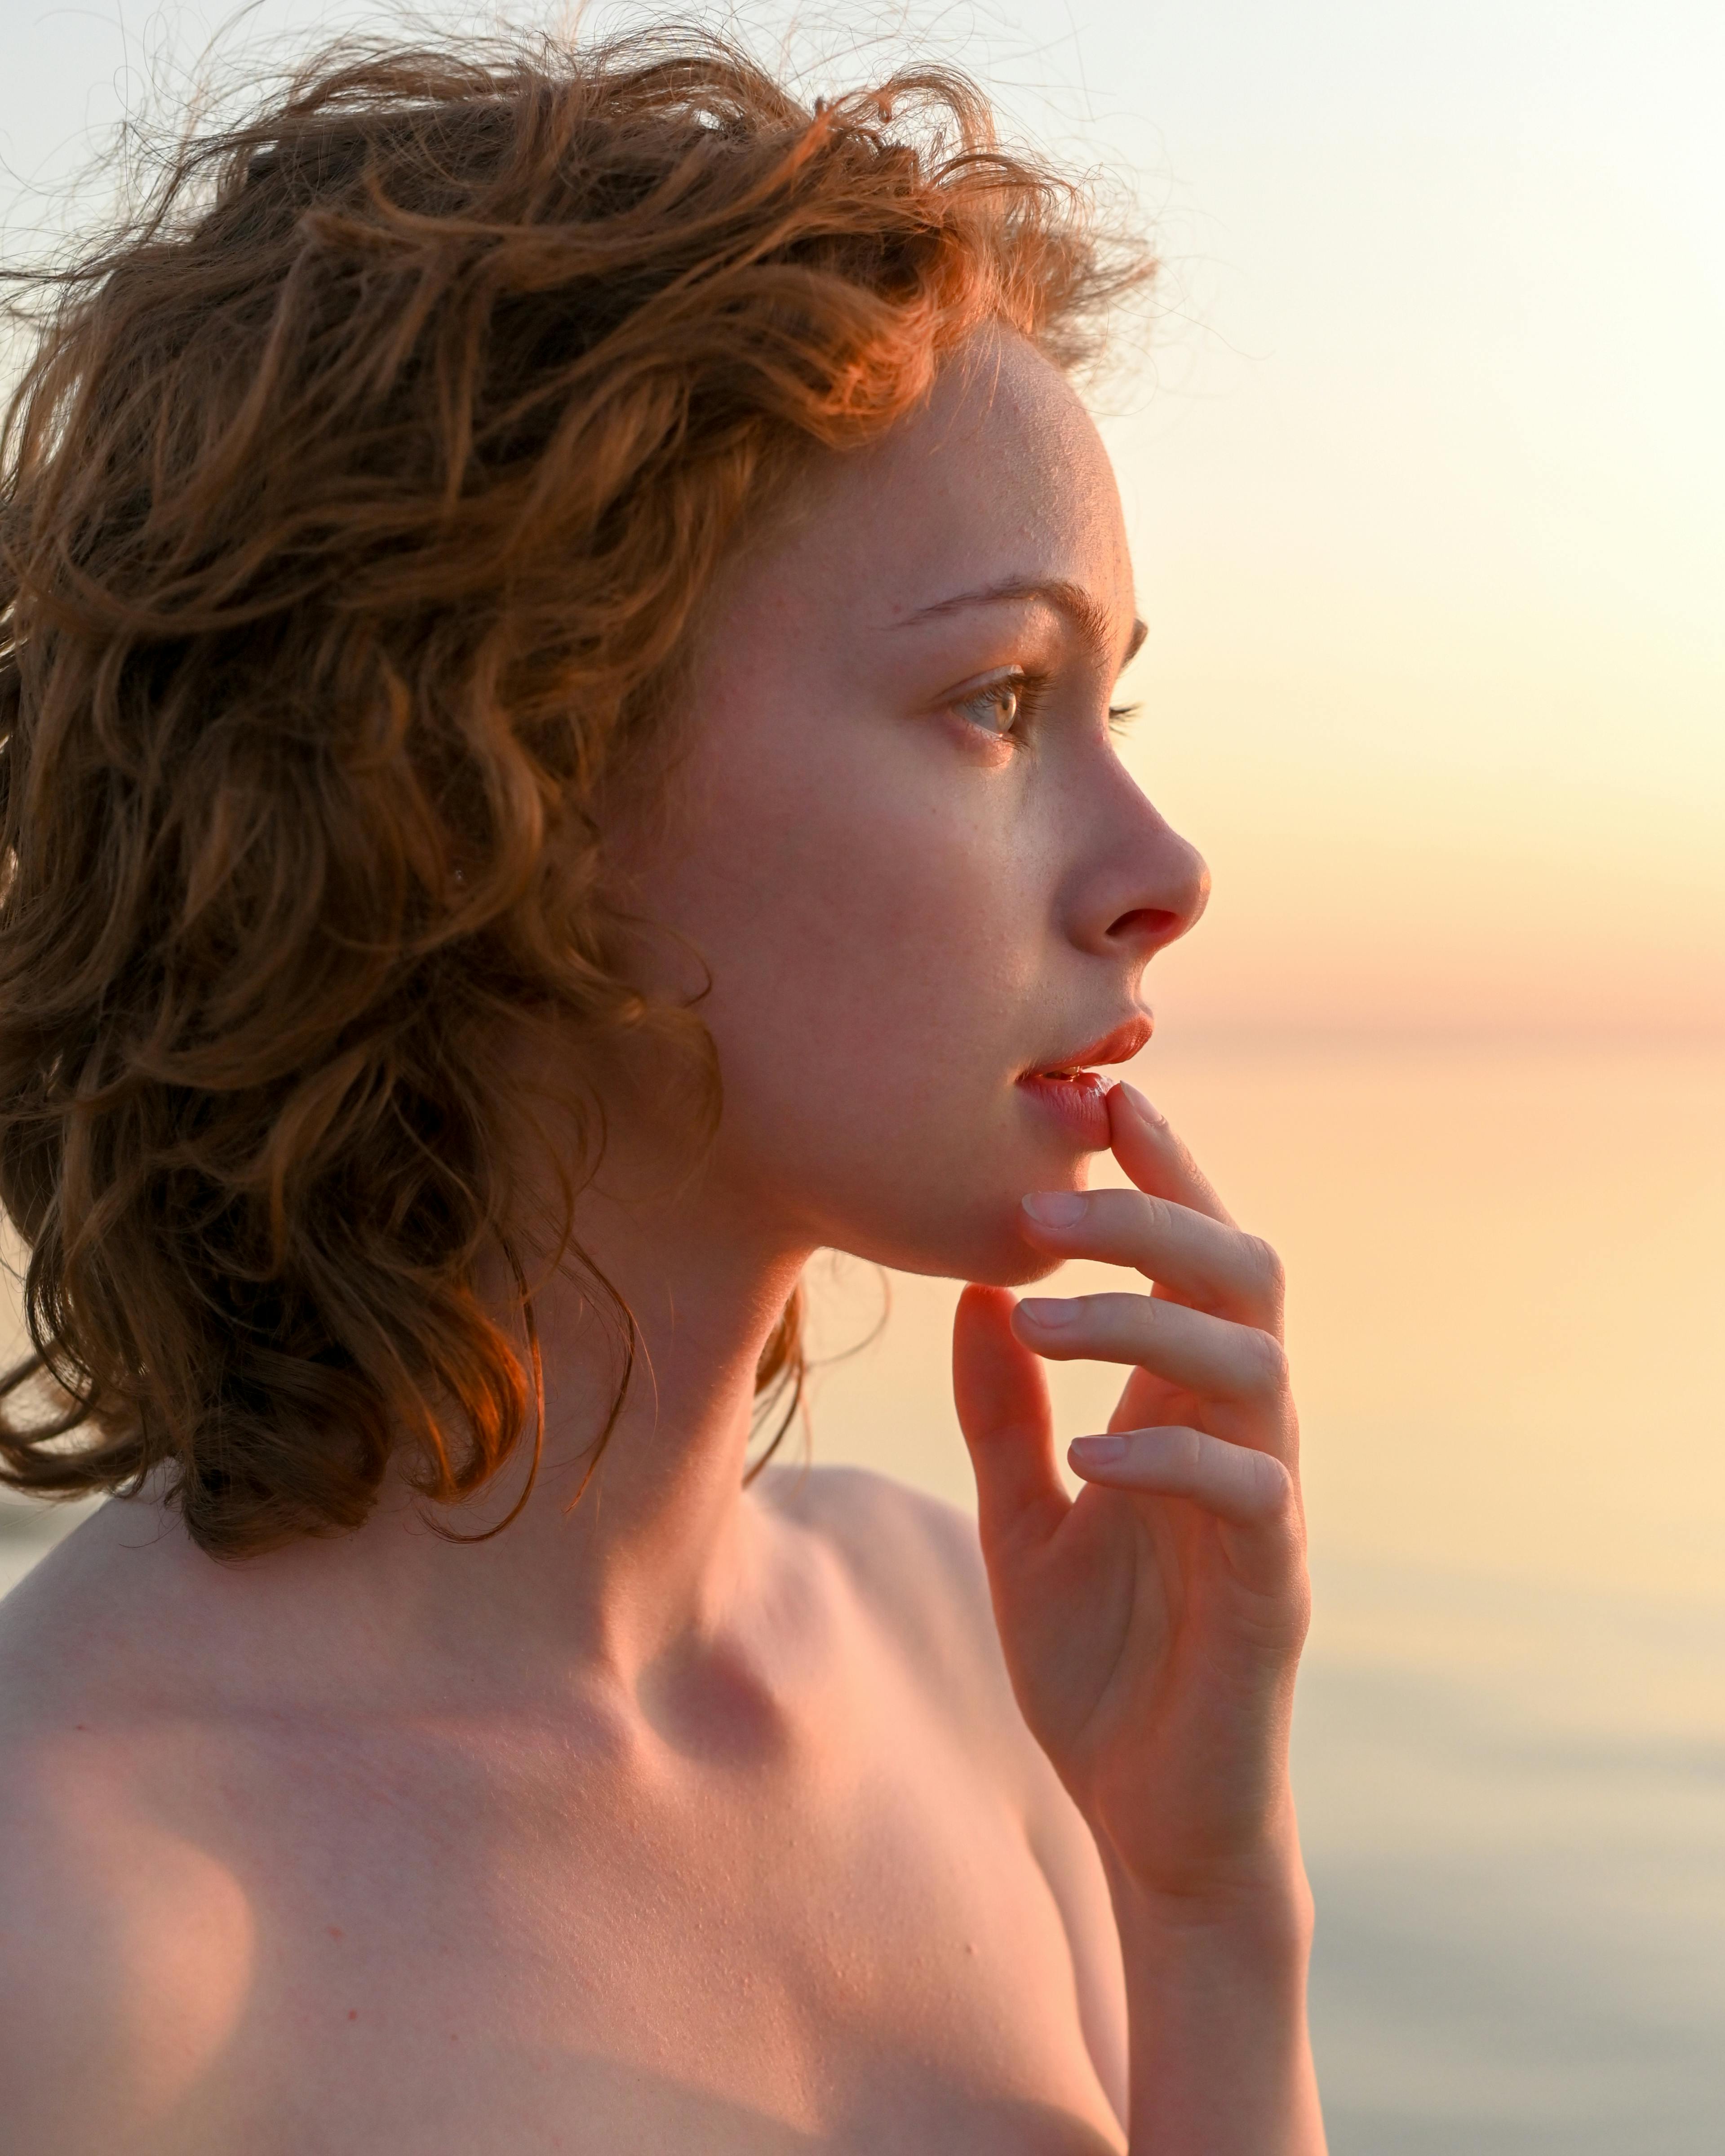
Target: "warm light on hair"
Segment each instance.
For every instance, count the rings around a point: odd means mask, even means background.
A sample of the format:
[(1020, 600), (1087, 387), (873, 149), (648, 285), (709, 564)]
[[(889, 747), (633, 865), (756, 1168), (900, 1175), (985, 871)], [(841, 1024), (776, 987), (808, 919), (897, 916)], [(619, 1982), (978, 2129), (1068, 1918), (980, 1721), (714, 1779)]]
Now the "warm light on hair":
[[(453, 1502), (485, 1485), (535, 1419), (523, 1358), (474, 1284), (486, 1250), (508, 1252), (531, 1333), (528, 1289), (509, 1239), (532, 1108), (501, 1045), (523, 1021), (557, 1029), (578, 1156), (558, 1162), (566, 1209), (602, 1142), (578, 1073), (621, 1029), (655, 1027), (701, 1053), (695, 1014), (651, 1009), (629, 984), (602, 889), (601, 788), (652, 782), (701, 608), (719, 569), (813, 458), (867, 442), (918, 403), (945, 357), (981, 326), (1004, 320), (1064, 365), (1087, 357), (1107, 304), (1145, 265), (1095, 236), (1083, 192), (995, 142), (987, 103), (962, 77), (919, 72), (810, 110), (723, 44), (681, 36), (481, 54), (337, 47), (247, 122), (180, 145), (142, 211), (44, 281), (30, 362), (8, 413), (0, 483), (0, 1199), (30, 1249), (25, 1296), (35, 1354), (0, 1384), (0, 1473), (16, 1487), (60, 1495), (137, 1486), (157, 1470), (201, 1547), (228, 1556), (359, 1523), (398, 1448), (429, 1497)], [(794, 1307), (762, 1363), (763, 1387), (799, 1367)]]

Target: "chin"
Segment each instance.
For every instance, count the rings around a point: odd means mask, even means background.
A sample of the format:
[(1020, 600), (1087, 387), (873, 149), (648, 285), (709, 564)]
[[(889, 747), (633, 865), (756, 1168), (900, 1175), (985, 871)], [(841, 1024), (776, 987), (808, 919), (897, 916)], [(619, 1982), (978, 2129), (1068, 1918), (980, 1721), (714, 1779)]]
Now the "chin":
[(976, 1265), (965, 1271), (946, 1276), (979, 1285), (1014, 1288), (1027, 1286), (1046, 1279), (1058, 1270), (1062, 1260), (1034, 1250), (1019, 1239), (1015, 1251), (1000, 1253), (998, 1263), (984, 1266)]
[[(868, 1128), (865, 1116), (844, 1118), (853, 1143), (834, 1147), (824, 1133), (794, 1148), (791, 1163), (752, 1178), (797, 1190), (816, 1243), (902, 1272), (1002, 1286), (1016, 1286), (1045, 1279), (1061, 1262), (1025, 1240), (1020, 1201), (1028, 1192), (1085, 1189), (1093, 1151), (1038, 1119), (1031, 1128), (1015, 1113), (1010, 1118), (934, 1118)], [(922, 1172), (906, 1175), (912, 1163)]]
[[(1020, 1232), (1019, 1188), (1015, 1184), (1009, 1196), (996, 1191), (985, 1197), (956, 1197), (937, 1214), (908, 1209), (891, 1224), (878, 1223), (872, 1233), (855, 1223), (853, 1234), (833, 1243), (855, 1256), (910, 1274), (1014, 1288), (1048, 1278), (1063, 1260), (1029, 1244)], [(1024, 1183), (1023, 1189), (1081, 1186), (1081, 1178)]]

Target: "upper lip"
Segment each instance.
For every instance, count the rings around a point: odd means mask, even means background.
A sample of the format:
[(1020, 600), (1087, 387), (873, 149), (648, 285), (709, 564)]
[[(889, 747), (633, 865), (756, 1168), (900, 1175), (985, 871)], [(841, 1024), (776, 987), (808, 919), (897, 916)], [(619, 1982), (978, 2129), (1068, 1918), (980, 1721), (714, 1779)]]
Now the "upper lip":
[(1153, 1024), (1150, 1014), (1141, 1012), (1104, 1036), (1077, 1050), (1039, 1062), (1024, 1074), (1032, 1075), (1057, 1071), (1075, 1070), (1127, 1061), (1142, 1051), (1152, 1037)]

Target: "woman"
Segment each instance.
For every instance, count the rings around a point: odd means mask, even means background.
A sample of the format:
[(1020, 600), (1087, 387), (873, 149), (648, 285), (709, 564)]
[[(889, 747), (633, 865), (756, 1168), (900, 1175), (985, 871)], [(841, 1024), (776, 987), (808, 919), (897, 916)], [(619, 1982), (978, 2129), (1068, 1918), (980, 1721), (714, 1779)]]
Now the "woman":
[[(932, 77), (810, 112), (716, 44), (668, 41), (571, 54), (337, 53), (243, 128), (184, 151), (144, 215), (65, 275), (13, 412), (4, 506), (6, 882), (0, 925), (0, 1194), (28, 1243), (34, 1359), (8, 1386), (4, 1458), (17, 1487), (116, 1494), (5, 1605), (0, 2042), (10, 2147), (33, 2151), (1143, 2151), (1307, 2156), (1322, 2147), (1302, 2009), (1310, 1914), (1287, 1783), (1287, 1717), (1305, 1615), (1302, 1537), (1274, 1257), (1237, 1229), (1156, 1111), (1099, 1073), (1144, 1045), (1143, 968), (1202, 909), (1205, 875), (1116, 758), (1109, 690), (1142, 634), (1108, 463), (1068, 377), (1139, 262), (1096, 237), (1072, 187), (994, 147), (976, 93)], [(954, 1360), (981, 1530), (878, 1477), (746, 1470), (755, 1402), (795, 1377), (798, 1273), (821, 1245), (967, 1281)], [(1058, 1476), (1040, 1358), (1081, 1356), (1128, 1372), (1111, 1433), (1073, 1445), (1076, 1504)], [(1009, 1291), (1077, 1254), (1136, 1269), (1157, 1291), (1015, 1302)], [(1085, 1195), (1086, 1161), (1110, 1147), (1137, 1188)]]

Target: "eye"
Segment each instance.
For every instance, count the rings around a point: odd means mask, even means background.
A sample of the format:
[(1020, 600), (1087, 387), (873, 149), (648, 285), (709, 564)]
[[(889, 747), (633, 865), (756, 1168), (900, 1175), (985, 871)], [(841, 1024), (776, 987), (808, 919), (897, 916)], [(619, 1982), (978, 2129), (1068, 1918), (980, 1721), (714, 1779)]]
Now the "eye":
[(1135, 703), (1130, 705), (1108, 707), (1107, 721), (1110, 732), (1119, 735), (1127, 731), (1142, 710), (1142, 705)]
[(1004, 738), (1014, 736), (1022, 721), (1032, 715), (1040, 684), (1038, 679), (1019, 670), (985, 683), (955, 701), (950, 707), (990, 735)]

